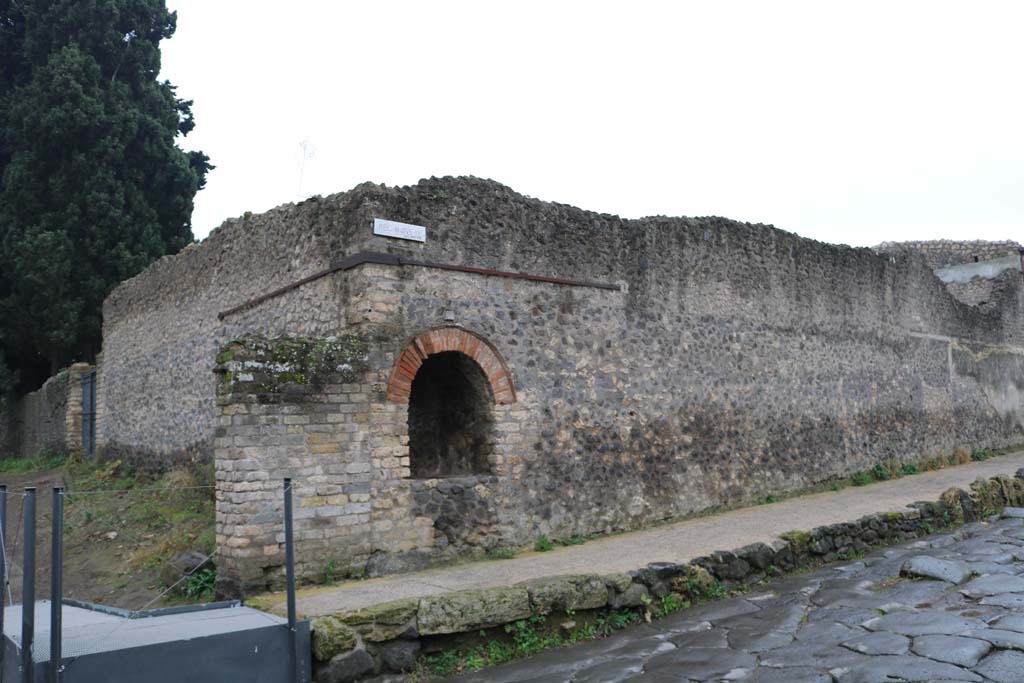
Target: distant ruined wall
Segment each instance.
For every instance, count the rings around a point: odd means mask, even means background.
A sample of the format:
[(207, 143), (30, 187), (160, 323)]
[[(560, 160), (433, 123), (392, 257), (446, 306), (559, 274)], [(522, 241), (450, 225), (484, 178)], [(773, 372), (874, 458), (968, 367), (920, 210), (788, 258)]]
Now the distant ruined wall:
[(934, 240), (928, 241), (885, 242), (874, 248), (878, 251), (888, 253), (895, 251), (910, 250), (922, 254), (930, 267), (936, 269), (947, 266), (977, 261), (985, 261), (1018, 254), (1019, 243), (1011, 240), (1001, 241), (969, 241)]
[(1021, 275), (1018, 269), (1008, 269), (994, 277), (974, 277), (966, 282), (948, 282), (946, 286), (951, 295), (959, 301), (968, 305), (986, 307), (999, 307), (1004, 299), (1012, 297), (1021, 280)]
[(0, 458), (15, 457), (32, 457), (44, 452), (68, 453), (81, 449), (81, 375), (92, 366), (82, 363), (73, 365), (47, 380), (41, 388), (7, 404), (0, 414)]
[[(405, 189), (363, 184), (350, 192), (226, 224), (203, 243), (159, 264), (118, 288), (105, 305), (102, 442), (151, 454), (215, 451), (219, 482), (218, 527), (222, 547), (252, 548), (233, 557), (243, 582), (276, 581), (279, 556), (268, 530), (241, 524), (254, 501), (272, 501), (286, 472), (296, 477), (297, 505), (308, 515), (302, 571), (316, 575), (316, 563), (368, 567), (381, 574), (527, 542), (542, 533), (557, 538), (631, 528), (827, 481), (890, 459), (910, 461), (951, 452), (956, 446), (991, 447), (1024, 441), (1021, 356), (1024, 339), (1021, 288), (1012, 278), (987, 306), (973, 308), (954, 299), (922, 255), (907, 249), (890, 254), (814, 242), (777, 229), (716, 218), (618, 218), (527, 198), (489, 180), (433, 179)], [(407, 406), (389, 399), (393, 370), (412, 339), (436, 327), (464, 330), (495, 348), (514, 381), (515, 402), (494, 405), (496, 431), (490, 473), (445, 479), (415, 479), (408, 472)], [(235, 339), (286, 335), (316, 343), (355, 334), (367, 343), (365, 374), (351, 385), (323, 392), (293, 376), (294, 406), (245, 389), (246, 369), (217, 363), (218, 354)], [(304, 278), (351, 254), (382, 251), (413, 260), (615, 285), (609, 289), (414, 266), (367, 263), (336, 271), (219, 318), (217, 313)], [(345, 495), (343, 476), (369, 475), (371, 510), (340, 514), (329, 497)], [(425, 244), (372, 236), (375, 216), (427, 226)]]

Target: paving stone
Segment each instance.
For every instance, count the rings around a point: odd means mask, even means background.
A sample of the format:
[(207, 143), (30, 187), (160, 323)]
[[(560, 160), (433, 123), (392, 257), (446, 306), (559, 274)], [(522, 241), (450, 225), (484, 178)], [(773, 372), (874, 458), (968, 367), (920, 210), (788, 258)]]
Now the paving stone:
[(902, 635), (885, 632), (870, 632), (842, 642), (842, 646), (859, 653), (870, 655), (902, 655), (909, 652), (910, 644), (910, 639)]
[(843, 607), (862, 607), (874, 602), (875, 596), (868, 587), (862, 589), (854, 588), (843, 589), (839, 588), (822, 589), (811, 597), (812, 603), (819, 607), (828, 607), (832, 606)]
[(644, 660), (628, 660), (615, 659), (603, 662), (592, 667), (576, 671), (572, 677), (572, 683), (609, 683), (625, 679), (635, 674), (643, 673), (644, 667)]
[(907, 561), (902, 568), (902, 574), (910, 576), (935, 579), (955, 584), (964, 583), (971, 575), (971, 571), (964, 563), (937, 559), (930, 556), (917, 556)]
[(912, 581), (908, 580), (900, 583), (883, 594), (890, 601), (901, 602), (914, 607), (920, 606), (924, 603), (931, 603), (938, 599), (953, 587), (948, 583), (936, 581)]
[(794, 638), (793, 634), (749, 627), (745, 628), (730, 629), (728, 637), (729, 646), (735, 650), (740, 650), (754, 653), (758, 653), (778, 648), (793, 642)]
[(982, 629), (986, 626), (981, 620), (967, 618), (935, 611), (911, 613), (904, 612), (889, 614), (866, 621), (862, 625), (872, 631), (885, 631), (910, 636), (916, 636), (936, 634), (952, 635), (962, 633), (974, 629)]
[(728, 647), (727, 631), (724, 629), (711, 629), (691, 632), (673, 636), (669, 638), (670, 642), (681, 648), (699, 647), (704, 648), (721, 648)]
[(975, 598), (1007, 593), (1024, 593), (1024, 578), (1020, 577), (997, 574), (978, 577), (967, 583), (959, 589), (961, 593)]
[(777, 668), (794, 667), (806, 667), (824, 669), (830, 669), (837, 667), (851, 666), (865, 659), (865, 655), (853, 651), (836, 645), (797, 642), (762, 654), (760, 660), (762, 666)]
[(734, 616), (716, 621), (714, 625), (732, 629), (750, 629), (773, 630), (790, 633), (795, 632), (803, 620), (807, 610), (803, 604), (775, 604), (767, 605), (757, 612)]
[[(993, 628), (982, 629), (967, 631), (964, 635), (984, 640), (1001, 649), (1011, 649), (1024, 650), (1024, 634), (1016, 631)], [(1022, 672), (1022, 678), (1024, 678), (1024, 672)]]
[(762, 609), (757, 605), (743, 599), (732, 599), (723, 601), (717, 601), (698, 606), (689, 610), (683, 610), (663, 620), (659, 620), (659, 625), (664, 625), (671, 630), (674, 623), (681, 623), (697, 621), (708, 621), (714, 623), (734, 616), (756, 612)]
[(1024, 608), (1024, 594), (1018, 593), (1008, 593), (1004, 594), (998, 594), (984, 597), (978, 603), (984, 605), (997, 606), (1009, 608)]
[(866, 608), (832, 607), (813, 609), (808, 615), (808, 623), (817, 623), (820, 621), (841, 623), (848, 626), (858, 626), (866, 620), (879, 616), (877, 610)]
[(775, 593), (782, 595), (800, 594), (806, 596), (810, 596), (819, 590), (822, 582), (822, 578), (816, 576), (812, 573), (786, 577), (773, 582), (771, 584)]
[(901, 612), (915, 612), (920, 611), (918, 608), (900, 601), (893, 601), (882, 604), (878, 604), (875, 609), (880, 613), (887, 614)]
[(641, 639), (628, 639), (623, 645), (616, 649), (615, 654), (616, 659), (644, 659), (659, 654), (672, 651), (676, 649), (675, 644), (666, 640), (648, 637)]
[(990, 627), (1000, 629), (1024, 633), (1024, 614), (1009, 614), (998, 618), (988, 623)]
[(930, 539), (928, 544), (930, 548), (938, 549), (948, 547), (956, 542), (956, 538), (951, 534), (946, 534), (933, 537)]
[(912, 651), (916, 654), (934, 660), (970, 668), (977, 664), (979, 660), (991, 650), (991, 644), (985, 641), (966, 637), (939, 635), (928, 635), (915, 638), (913, 642)]
[(865, 633), (863, 629), (836, 622), (831, 623), (813, 622), (807, 622), (794, 634), (797, 640), (803, 642), (834, 643), (855, 638)]
[(1000, 574), (1015, 575), (1019, 572), (1019, 568), (1012, 564), (999, 564), (994, 562), (984, 561), (982, 562), (970, 562), (966, 563), (971, 572), (978, 575), (995, 574)]
[(999, 683), (1020, 683), (1022, 679), (1022, 672), (1024, 672), (1024, 654), (1013, 651), (1000, 651), (989, 655), (975, 669), (977, 673)]
[(976, 618), (988, 623), (1006, 614), (1006, 610), (1000, 607), (988, 606), (973, 604), (968, 604), (958, 609), (950, 610), (954, 613), (967, 618)]
[(868, 658), (861, 663), (843, 670), (832, 669), (831, 673), (839, 683), (879, 683), (889, 681), (926, 681), (955, 680), (977, 682), (983, 681), (981, 677), (965, 669), (953, 665), (913, 656), (880, 656)]
[(755, 670), (746, 681), (750, 683), (832, 683), (833, 679), (827, 672), (816, 669), (804, 667), (792, 667), (781, 669), (773, 669), (762, 667)]
[(689, 680), (704, 681), (717, 679), (737, 669), (753, 669), (758, 662), (752, 654), (719, 648), (692, 648), (690, 649), (679, 649), (653, 657), (645, 665), (644, 674), (672, 673), (679, 680)]

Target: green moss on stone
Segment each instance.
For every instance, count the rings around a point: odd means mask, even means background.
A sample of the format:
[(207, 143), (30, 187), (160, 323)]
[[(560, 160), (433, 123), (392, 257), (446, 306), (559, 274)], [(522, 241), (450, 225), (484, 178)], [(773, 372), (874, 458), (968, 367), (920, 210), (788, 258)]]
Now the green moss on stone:
[(419, 598), (411, 598), (389, 602), (342, 614), (336, 615), (339, 620), (353, 627), (363, 636), (364, 640), (372, 642), (381, 642), (396, 638), (414, 624), (419, 605)]
[(355, 647), (357, 640), (356, 633), (352, 628), (333, 616), (315, 618), (312, 622), (312, 649), (317, 660), (324, 662), (330, 661), (334, 657), (349, 651)]
[(252, 393), (273, 394), (280, 393), (285, 385), (292, 384), (317, 386), (328, 382), (343, 383), (356, 383), (368, 368), (368, 345), (364, 339), (355, 334), (317, 339), (286, 337), (267, 339), (255, 337), (234, 340), (220, 350), (216, 358), (218, 365), (224, 366), (223, 382), (252, 381)]
[(788, 542), (799, 552), (804, 552), (808, 549), (810, 542), (810, 533), (803, 531), (795, 530), (781, 534), (780, 537)]

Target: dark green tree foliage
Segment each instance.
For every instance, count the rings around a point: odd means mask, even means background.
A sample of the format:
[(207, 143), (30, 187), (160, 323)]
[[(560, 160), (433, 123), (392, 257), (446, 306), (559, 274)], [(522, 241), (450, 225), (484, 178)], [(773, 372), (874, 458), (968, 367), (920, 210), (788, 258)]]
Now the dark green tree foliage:
[(195, 192), (202, 188), (210, 166), (204, 153), (181, 151), (174, 139), (194, 128), (190, 101), (178, 99), (171, 83), (157, 80), (160, 64), (159, 42), (175, 33), (176, 15), (166, 9), (164, 0), (0, 0), (0, 344), (9, 365), (19, 372), (23, 389), (30, 389), (68, 362), (92, 359), (100, 348), (102, 301), (116, 284), (134, 275), (161, 256), (176, 253), (193, 240), (190, 220)]

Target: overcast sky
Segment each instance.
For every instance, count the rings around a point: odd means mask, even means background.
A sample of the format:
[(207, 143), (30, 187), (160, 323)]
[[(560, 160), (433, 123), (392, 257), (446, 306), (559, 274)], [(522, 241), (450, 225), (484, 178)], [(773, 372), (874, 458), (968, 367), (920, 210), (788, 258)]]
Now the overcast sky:
[(366, 180), (404, 186), (429, 176), (472, 175), (495, 179), (526, 195), (628, 217), (651, 215), (715, 215), (770, 224), (816, 239), (863, 246), (894, 239), (1019, 239), (1024, 233), (1024, 2), (729, 2), (553, 1), (462, 2), (167, 0), (178, 13), (177, 36), (163, 44), (163, 76), (178, 86), (180, 97), (193, 99), (197, 127), (182, 146), (205, 150), (217, 167), (197, 197), (192, 226), (200, 238), (227, 218), (315, 195), (340, 192)]

